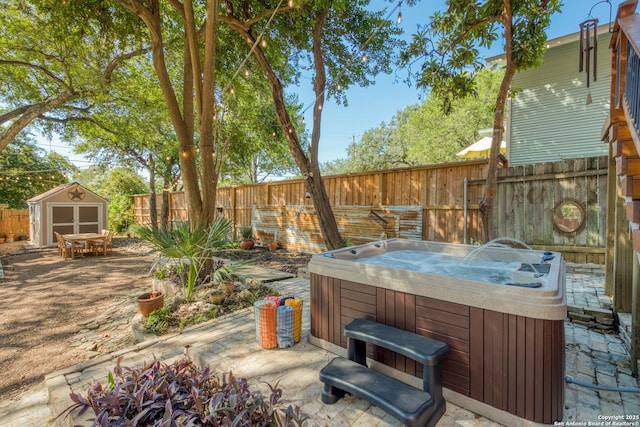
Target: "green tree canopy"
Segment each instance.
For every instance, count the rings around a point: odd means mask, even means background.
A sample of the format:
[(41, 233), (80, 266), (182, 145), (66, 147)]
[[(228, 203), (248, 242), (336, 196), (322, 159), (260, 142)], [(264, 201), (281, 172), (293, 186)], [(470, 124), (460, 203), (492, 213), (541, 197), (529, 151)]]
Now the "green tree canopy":
[[(486, 241), (493, 239), (496, 233), (493, 216), (501, 142), (504, 134), (505, 106), (515, 72), (539, 65), (546, 46), (546, 29), (550, 23), (551, 14), (558, 11), (561, 5), (560, 0), (489, 0), (477, 2), (462, 0), (446, 0), (446, 10), (434, 14), (426, 24), (415, 33), (409, 48), (401, 53), (401, 63), (410, 68), (409, 81), (415, 81), (419, 87), (428, 87), (442, 99), (445, 111), (449, 109), (453, 100), (474, 93), (476, 75), (483, 65), (478, 47), (488, 48), (499, 40), (503, 43), (505, 61), (503, 78), (496, 98), (493, 125), (492, 143), (487, 171), (487, 179), (480, 205), (480, 210)], [(417, 64), (418, 70), (411, 68)]]
[[(75, 1), (64, 2), (64, 8), (58, 0), (34, 0), (24, 1), (0, 0), (0, 26), (3, 30), (0, 39), (0, 92), (4, 95), (0, 105), (0, 125), (5, 125), (0, 134), (0, 152), (26, 127), (33, 124), (45, 132), (51, 132), (56, 126), (83, 115), (92, 103), (104, 96), (109, 85), (117, 76), (118, 67), (125, 60), (145, 52), (135, 26), (137, 22), (121, 11), (115, 10), (109, 2), (100, 0), (85, 0), (81, 6)], [(114, 25), (114, 14), (121, 25)]]
[(413, 105), (396, 113), (389, 124), (383, 123), (378, 127), (365, 131), (359, 142), (347, 147), (348, 158), (324, 165), (325, 170), (331, 173), (344, 173), (360, 171), (388, 169), (446, 162), (459, 160), (455, 154), (480, 138), (480, 130), (490, 128), (493, 122), (495, 103), (503, 72), (484, 68), (476, 77), (476, 91), (474, 96), (456, 99), (450, 103), (449, 113), (444, 113), (441, 107), (443, 102), (442, 98), (433, 93), (420, 105)]
[(14, 209), (23, 209), (26, 205), (26, 201), (33, 197), (68, 181), (67, 177), (76, 172), (76, 167), (60, 155), (55, 153), (46, 154), (42, 149), (38, 148), (34, 141), (23, 136), (17, 138), (0, 153), (0, 203), (5, 204)]
[(122, 167), (116, 168), (112, 168), (100, 166), (93, 166), (82, 171), (75, 175), (74, 180), (99, 195), (105, 198), (109, 201), (109, 228), (119, 232), (127, 230), (135, 221), (133, 214), (133, 202), (132, 195), (137, 194), (143, 194), (147, 192), (147, 185), (143, 179), (131, 169)]

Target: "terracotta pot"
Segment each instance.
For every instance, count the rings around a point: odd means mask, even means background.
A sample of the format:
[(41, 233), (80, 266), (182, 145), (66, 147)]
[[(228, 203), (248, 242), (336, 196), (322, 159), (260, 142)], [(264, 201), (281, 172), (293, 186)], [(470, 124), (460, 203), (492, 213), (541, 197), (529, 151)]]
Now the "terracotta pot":
[(244, 239), (240, 241), (240, 245), (241, 249), (250, 250), (251, 248), (252, 250), (255, 245), (255, 241), (252, 239)]
[(5, 243), (5, 237), (0, 237), (0, 244), (3, 243)]
[(278, 245), (278, 243), (276, 242), (272, 242), (268, 244), (268, 247), (270, 251), (275, 251), (277, 249)]
[(137, 301), (139, 312), (144, 316), (146, 316), (153, 311), (160, 309), (164, 306), (164, 294), (160, 293), (161, 295), (150, 298), (152, 293), (148, 292), (143, 294), (138, 297)]
[(213, 304), (218, 304), (222, 303), (225, 298), (225, 293), (223, 292), (214, 292), (216, 293), (211, 293), (209, 296), (209, 301)]
[(233, 292), (235, 289), (235, 283), (231, 281), (228, 281), (223, 283), (225, 290), (225, 292), (229, 294)]
[(9, 243), (14, 241), (14, 233), (6, 233), (5, 238), (7, 239), (5, 240), (8, 244)]

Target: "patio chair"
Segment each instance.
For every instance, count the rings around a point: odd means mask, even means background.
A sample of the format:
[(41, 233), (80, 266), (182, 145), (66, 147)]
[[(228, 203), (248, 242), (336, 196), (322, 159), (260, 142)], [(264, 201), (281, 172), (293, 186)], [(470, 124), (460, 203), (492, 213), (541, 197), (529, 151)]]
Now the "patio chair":
[(65, 259), (72, 257), (72, 251), (75, 251), (75, 254), (83, 255), (85, 249), (85, 245), (81, 243), (76, 243), (72, 245), (70, 242), (65, 241), (63, 236), (56, 232), (54, 232), (57, 241), (58, 247), (58, 255)]
[(101, 233), (104, 237), (103, 239), (93, 240), (88, 242), (91, 251), (94, 255), (98, 255), (101, 251), (105, 255), (112, 251), (112, 241), (114, 233), (113, 231), (103, 229)]

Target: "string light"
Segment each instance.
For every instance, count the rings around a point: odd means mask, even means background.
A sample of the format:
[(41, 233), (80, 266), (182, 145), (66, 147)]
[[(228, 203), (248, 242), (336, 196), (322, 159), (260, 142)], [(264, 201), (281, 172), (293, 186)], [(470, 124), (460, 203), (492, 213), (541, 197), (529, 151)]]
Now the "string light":
[[(251, 48), (230, 79), (227, 87), (229, 87), (235, 79), (242, 69), (249, 58), (253, 53), (261, 39), (262, 41), (262, 46), (265, 47), (266, 45), (266, 39), (264, 39), (264, 36), (271, 23), (283, 2), (283, 0), (280, 0), (278, 4), (274, 10), (262, 31), (258, 36), (255, 41)], [(228, 88), (225, 88), (224, 92)]]
[(398, 13), (397, 19), (397, 23), (400, 24), (402, 21), (402, 13), (400, 10)]
[(267, 44), (267, 42), (266, 38), (262, 38), (261, 42), (261, 46), (264, 48), (266, 48)]
[(292, 8), (293, 6), (294, 8), (294, 2), (293, 0), (289, 0), (288, 2), (288, 6)]

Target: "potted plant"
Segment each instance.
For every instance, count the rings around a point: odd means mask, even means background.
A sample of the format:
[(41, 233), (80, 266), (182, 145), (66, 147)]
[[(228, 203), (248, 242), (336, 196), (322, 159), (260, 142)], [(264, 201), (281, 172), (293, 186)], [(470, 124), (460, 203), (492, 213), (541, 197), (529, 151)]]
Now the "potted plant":
[(5, 242), (5, 234), (1, 233), (0, 234), (0, 244)]
[(6, 242), (9, 243), (14, 241), (14, 234), (11, 230), (7, 232), (5, 236)]
[(242, 238), (240, 242), (240, 247), (243, 249), (248, 250), (252, 249), (255, 245), (255, 242), (253, 238), (253, 232), (252, 227), (242, 227), (240, 230), (241, 236)]
[(268, 245), (268, 247), (270, 251), (274, 251), (276, 250), (278, 246), (278, 242), (276, 241), (271, 241)]
[(164, 295), (161, 291), (154, 290), (154, 291), (145, 293), (141, 295), (137, 298), (137, 303), (139, 312), (144, 316), (146, 316), (153, 311), (160, 309), (164, 306)]

